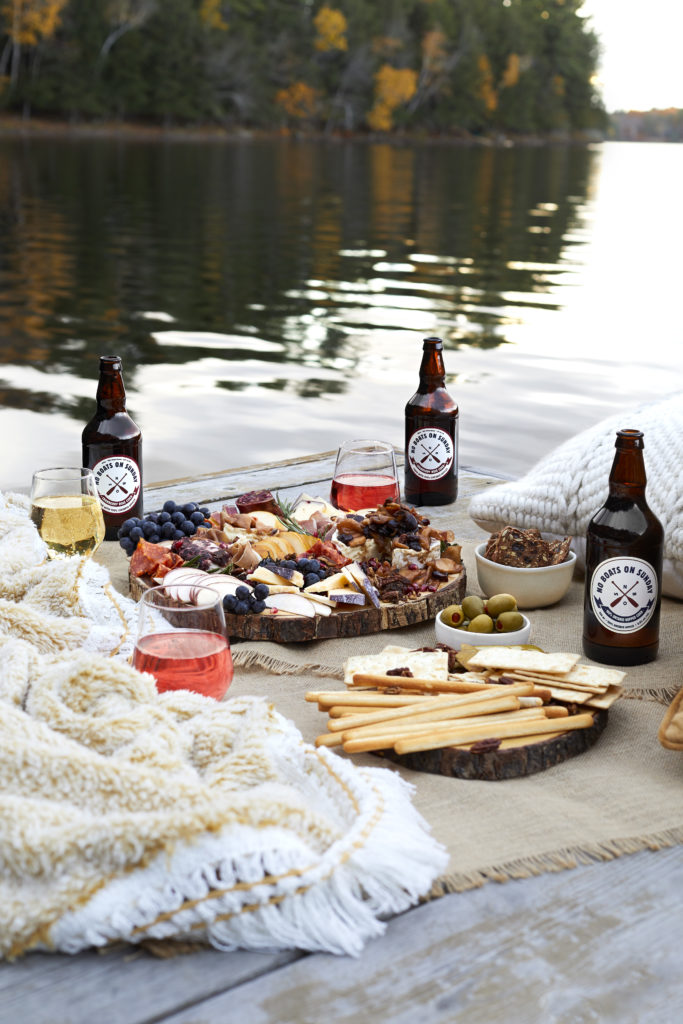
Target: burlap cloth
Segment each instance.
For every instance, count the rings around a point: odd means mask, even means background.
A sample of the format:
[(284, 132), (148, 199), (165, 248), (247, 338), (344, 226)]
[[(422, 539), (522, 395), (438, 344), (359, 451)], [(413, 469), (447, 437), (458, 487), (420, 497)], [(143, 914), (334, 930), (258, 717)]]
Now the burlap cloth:
[[(450, 864), (434, 893), (468, 889), (491, 879), (502, 881), (562, 869), (631, 852), (683, 843), (683, 760), (678, 752), (663, 750), (656, 735), (666, 707), (683, 684), (681, 653), (683, 645), (683, 609), (680, 603), (666, 598), (662, 604), (660, 655), (655, 663), (628, 669), (624, 696), (610, 709), (608, 726), (592, 749), (544, 772), (503, 782), (467, 781), (406, 770), (384, 762), (416, 786), (414, 802), (450, 855)], [(376, 652), (391, 642), (414, 648), (435, 643), (433, 622), (358, 638), (285, 645), (246, 642), (233, 645), (236, 673), (229, 695), (267, 695), (278, 711), (294, 721), (308, 742), (327, 729), (325, 716), (303, 698), (307, 689), (342, 689), (342, 664), (349, 655)], [(532, 622), (531, 641), (549, 651), (581, 651), (583, 582), (578, 573), (569, 592), (557, 606), (528, 612)], [(115, 585), (125, 588), (125, 562), (121, 553), (101, 555), (110, 568)], [(470, 592), (479, 593), (473, 552), (476, 540), (462, 545)], [(378, 765), (375, 755), (339, 755), (360, 763)]]

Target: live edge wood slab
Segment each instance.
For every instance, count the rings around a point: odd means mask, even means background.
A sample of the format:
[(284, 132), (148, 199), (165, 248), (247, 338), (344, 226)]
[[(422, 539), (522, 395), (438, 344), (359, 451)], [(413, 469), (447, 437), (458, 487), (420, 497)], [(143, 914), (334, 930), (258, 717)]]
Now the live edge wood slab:
[[(369, 604), (359, 608), (334, 610), (329, 616), (318, 615), (314, 617), (292, 616), (280, 613), (274, 614), (226, 615), (226, 626), (231, 640), (248, 640), (290, 643), (358, 636), (416, 624), (433, 619), (440, 610), (448, 605), (461, 602), (466, 592), (466, 572), (463, 565), (461, 575), (437, 591), (411, 601), (398, 604), (383, 604), (378, 609)], [(149, 578), (130, 577), (131, 595), (137, 600), (153, 585)]]
[[(468, 750), (451, 747), (400, 755), (391, 750), (381, 752), (381, 756), (412, 770), (471, 780), (497, 781), (515, 778), (543, 771), (583, 752), (593, 746), (606, 726), (608, 718), (608, 710), (600, 709), (594, 711), (594, 724), (588, 728), (570, 731), (560, 735), (530, 744), (477, 753)], [(558, 727), (562, 720), (558, 719)]]

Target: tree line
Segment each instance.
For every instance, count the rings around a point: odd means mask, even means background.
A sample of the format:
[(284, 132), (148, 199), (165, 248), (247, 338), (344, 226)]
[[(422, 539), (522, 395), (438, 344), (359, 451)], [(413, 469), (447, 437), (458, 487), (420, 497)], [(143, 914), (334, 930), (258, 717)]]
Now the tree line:
[(607, 118), (592, 82), (599, 55), (597, 38), (581, 14), (582, 0), (229, 0), (0, 0), (0, 102), (6, 111), (70, 119), (142, 119), (165, 124), (218, 124), (231, 128), (272, 129), (339, 133), (416, 131), (448, 135), (494, 133), (562, 135), (605, 129)]

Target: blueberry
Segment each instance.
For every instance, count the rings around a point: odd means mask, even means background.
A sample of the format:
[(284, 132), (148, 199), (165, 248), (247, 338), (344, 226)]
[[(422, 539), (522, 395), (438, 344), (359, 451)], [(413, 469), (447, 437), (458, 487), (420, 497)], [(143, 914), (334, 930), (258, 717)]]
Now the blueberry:
[(297, 565), (296, 561), (291, 559), (285, 559), (280, 562), (281, 567), (288, 569), (296, 569)]
[(190, 515), (189, 520), (196, 525), (201, 525), (204, 521), (204, 515), (199, 511), (195, 511)]
[(260, 613), (264, 611), (266, 607), (265, 601), (261, 600), (257, 600), (252, 604), (251, 608), (254, 613)]
[(263, 583), (258, 583), (253, 590), (254, 597), (259, 601), (263, 600), (269, 593), (269, 589), (267, 585)]
[(310, 559), (309, 565), (310, 571), (318, 573), (321, 569), (321, 563), (316, 559)]
[(150, 536), (154, 533), (155, 529), (155, 524), (148, 522), (143, 522), (142, 526), (139, 528), (141, 531), (145, 539), (149, 540)]
[(164, 503), (163, 507), (163, 511), (167, 513), (171, 514), (175, 512), (177, 507), (176, 503), (171, 498)]
[(184, 532), (177, 528), (174, 532), (172, 539), (177, 541), (178, 540), (183, 540), (186, 536)]
[(124, 537), (120, 542), (120, 546), (128, 556), (132, 555), (135, 549), (135, 544), (128, 537)]
[(309, 586), (314, 584), (320, 582), (320, 576), (316, 573), (311, 573), (306, 574), (304, 578), (304, 582), (305, 586)]
[(158, 544), (161, 539), (161, 537), (158, 532), (154, 532), (149, 538), (149, 542), (154, 544)]
[(134, 543), (136, 545), (143, 536), (143, 532), (141, 527), (135, 526), (130, 530), (129, 537)]
[(298, 570), (304, 573), (310, 571), (310, 560), (306, 557), (298, 559), (296, 566)]
[(171, 522), (167, 522), (162, 525), (160, 532), (161, 539), (173, 539), (175, 532), (175, 527)]
[(251, 591), (249, 587), (243, 585), (236, 588), (235, 595), (238, 601), (248, 601)]
[(117, 537), (120, 539), (128, 536), (133, 524), (132, 524), (130, 520), (125, 520), (121, 525), (118, 531)]
[(185, 516), (182, 511), (175, 511), (171, 516), (171, 520), (176, 526), (180, 526), (186, 521)]
[(185, 536), (190, 536), (196, 534), (196, 528), (195, 524), (189, 521), (185, 521), (180, 528)]
[(202, 507), (198, 510), (207, 520), (210, 516), (210, 509), (206, 507)]
[(149, 522), (155, 525), (158, 523), (158, 513), (150, 513), (145, 516), (145, 521)]
[(157, 520), (158, 523), (163, 525), (171, 520), (171, 516), (169, 512), (165, 511), (161, 511), (163, 512), (158, 513)]
[(241, 601), (237, 600), (234, 610), (234, 614), (248, 614), (250, 609), (249, 608), (249, 604), (245, 601)]
[(197, 504), (189, 502), (180, 507), (186, 516), (191, 516), (190, 515), (197, 510)]
[(237, 599), (235, 595), (231, 594), (227, 594), (223, 599), (223, 606), (224, 610), (229, 612), (233, 612), (237, 603)]

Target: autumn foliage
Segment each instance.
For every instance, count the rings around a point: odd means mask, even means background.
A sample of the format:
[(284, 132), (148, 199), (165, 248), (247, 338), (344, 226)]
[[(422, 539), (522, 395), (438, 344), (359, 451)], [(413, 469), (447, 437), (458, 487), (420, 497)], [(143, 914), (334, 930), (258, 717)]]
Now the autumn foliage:
[(581, 12), (581, 0), (367, 0), (69, 0), (0, 0), (0, 100), (8, 110), (82, 118), (133, 118), (267, 128), (291, 122), (312, 130), (388, 133), (398, 129), (440, 134), (500, 131), (538, 133), (602, 127), (606, 118), (591, 84), (598, 60), (597, 41)]

